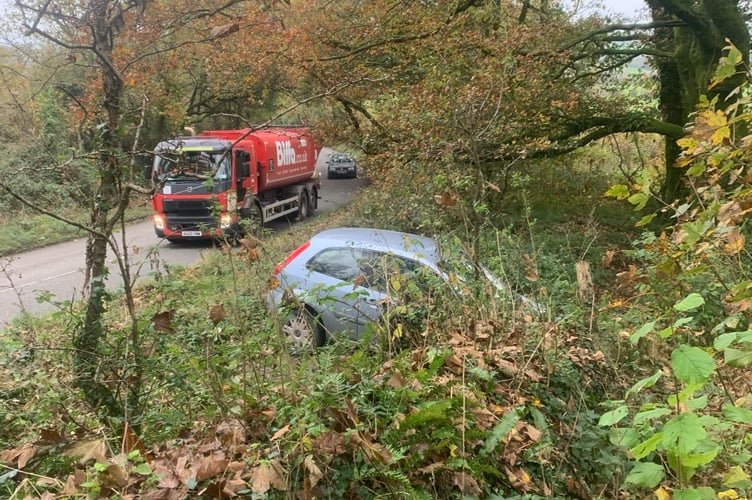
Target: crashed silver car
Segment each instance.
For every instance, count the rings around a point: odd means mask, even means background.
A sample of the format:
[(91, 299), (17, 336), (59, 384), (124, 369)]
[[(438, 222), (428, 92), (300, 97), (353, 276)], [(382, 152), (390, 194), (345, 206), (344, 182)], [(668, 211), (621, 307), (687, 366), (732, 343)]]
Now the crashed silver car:
[[(344, 334), (351, 339), (359, 339), (381, 318), (386, 305), (392, 300), (396, 283), (404, 283), (400, 287), (407, 291), (410, 286), (426, 290), (448, 285), (450, 289), (456, 289), (460, 280), (443, 258), (437, 242), (431, 238), (397, 231), (369, 228), (335, 228), (318, 233), (291, 253), (274, 268), (267, 297), (267, 309), (279, 316), (281, 333), (293, 350), (299, 351), (324, 345), (328, 339)], [(510, 293), (500, 280), (484, 269), (483, 273), (491, 286), (518, 302), (525, 302), (540, 311), (536, 304), (522, 296)]]

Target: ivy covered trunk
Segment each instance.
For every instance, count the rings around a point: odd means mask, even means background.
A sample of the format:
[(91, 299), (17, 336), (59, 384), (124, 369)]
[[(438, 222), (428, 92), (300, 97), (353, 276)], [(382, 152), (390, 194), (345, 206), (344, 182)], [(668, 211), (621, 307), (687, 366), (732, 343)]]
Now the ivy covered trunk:
[[(729, 92), (740, 84), (745, 75), (740, 74), (707, 91), (716, 68), (728, 39), (738, 47), (747, 62), (750, 45), (750, 36), (744, 15), (736, 0), (646, 0), (651, 9), (654, 23), (668, 23), (680, 20), (680, 25), (654, 29), (653, 41), (658, 53), (665, 54), (655, 58), (660, 86), (659, 107), (664, 121), (683, 126), (692, 121), (690, 116), (696, 109), (701, 95), (707, 94), (710, 101), (717, 96), (722, 108), (732, 103), (734, 99), (726, 100)], [(662, 194), (664, 201), (669, 202), (683, 195), (682, 181), (683, 172), (674, 165), (681, 151), (674, 139), (669, 137), (666, 142), (665, 153), (666, 178)]]
[(92, 206), (90, 235), (88, 239), (86, 259), (87, 271), (87, 304), (84, 322), (74, 341), (76, 349), (76, 360), (75, 364), (77, 380), (87, 402), (94, 408), (104, 410), (108, 416), (120, 418), (125, 416), (125, 409), (112, 390), (98, 379), (98, 369), (102, 356), (102, 345), (107, 333), (102, 321), (107, 294), (105, 280), (108, 272), (106, 261), (108, 243), (116, 218), (109, 217), (120, 205), (122, 178), (120, 165), (116, 153), (120, 146), (116, 133), (120, 125), (123, 83), (119, 73), (115, 68), (113, 58), (113, 46), (116, 39), (112, 20), (109, 13), (114, 6), (110, 0), (91, 0), (90, 5), (90, 21), (93, 38), (93, 48), (102, 76), (102, 95), (106, 121), (100, 135), (101, 142), (96, 160), (99, 184)]

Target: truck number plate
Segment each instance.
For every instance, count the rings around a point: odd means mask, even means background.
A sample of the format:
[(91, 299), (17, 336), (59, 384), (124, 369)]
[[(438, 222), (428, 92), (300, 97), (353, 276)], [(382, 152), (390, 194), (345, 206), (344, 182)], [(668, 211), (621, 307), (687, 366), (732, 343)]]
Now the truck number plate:
[(202, 235), (201, 231), (182, 231), (181, 234), (184, 237), (201, 237)]

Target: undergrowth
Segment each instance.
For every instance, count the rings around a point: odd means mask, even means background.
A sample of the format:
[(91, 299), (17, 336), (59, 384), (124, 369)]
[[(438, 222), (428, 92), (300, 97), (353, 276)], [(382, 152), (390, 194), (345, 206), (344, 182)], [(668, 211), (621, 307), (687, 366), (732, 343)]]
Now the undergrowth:
[[(86, 405), (71, 380), (69, 355), (81, 312), (17, 320), (0, 341), (0, 450), (0, 494), (20, 496), (43, 493), (103, 497), (153, 494), (197, 497), (304, 498), (402, 497), (407, 498), (621, 498), (645, 493), (649, 483), (634, 479), (645, 461), (649, 472), (674, 470), (675, 459), (663, 449), (634, 448), (660, 431), (660, 410), (693, 401), (690, 393), (657, 376), (670, 365), (671, 350), (647, 338), (671, 320), (688, 326), (717, 325), (717, 311), (686, 295), (692, 287), (711, 283), (688, 275), (680, 287), (661, 289), (661, 274), (650, 274), (657, 242), (646, 238), (627, 249), (631, 214), (588, 192), (563, 217), (540, 205), (546, 198), (531, 188), (471, 230), (461, 207), (462, 191), (437, 178), (417, 196), (406, 180), (401, 206), (386, 204), (382, 187), (368, 188), (345, 210), (300, 224), (281, 234), (263, 236), (261, 245), (238, 245), (207, 254), (199, 266), (179, 272), (163, 268), (137, 290), (140, 344), (136, 354), (117, 296), (108, 303), (106, 352), (101, 353), (100, 377), (122, 399), (141, 381), (140, 407), (123, 422), (107, 421)], [(403, 302), (374, 331), (377, 342), (333, 342), (315, 352), (292, 356), (281, 340), (276, 319), (265, 313), (264, 300), (268, 278), (277, 260), (326, 226), (381, 226), (426, 233), (458, 248), (491, 269), (509, 289), (545, 306), (534, 315), (509, 297), (469, 285), (463, 297), (418, 294)], [(735, 459), (734, 488), (744, 494), (745, 434), (719, 429)], [(575, 171), (559, 189), (583, 194)], [(722, 471), (698, 469), (697, 476), (710, 485)], [(647, 328), (656, 306), (674, 312)], [(707, 386), (707, 401), (722, 397), (721, 386)], [(483, 212), (487, 200), (475, 200), (471, 206)], [(634, 426), (623, 425), (628, 414), (635, 414)], [(617, 219), (626, 225), (614, 234)]]

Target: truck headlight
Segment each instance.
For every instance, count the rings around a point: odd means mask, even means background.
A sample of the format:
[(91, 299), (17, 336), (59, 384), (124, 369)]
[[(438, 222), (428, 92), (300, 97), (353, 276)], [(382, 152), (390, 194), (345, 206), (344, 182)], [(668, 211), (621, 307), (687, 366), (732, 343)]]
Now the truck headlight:
[(157, 230), (163, 231), (165, 227), (165, 223), (164, 216), (160, 214), (157, 214), (153, 216), (153, 221), (154, 225)]
[(231, 226), (233, 221), (233, 217), (230, 213), (225, 213), (221, 215), (220, 220), (220, 225), (222, 229), (226, 229), (230, 227)]

